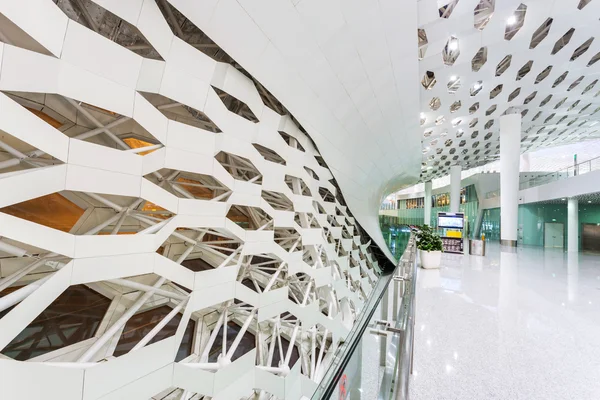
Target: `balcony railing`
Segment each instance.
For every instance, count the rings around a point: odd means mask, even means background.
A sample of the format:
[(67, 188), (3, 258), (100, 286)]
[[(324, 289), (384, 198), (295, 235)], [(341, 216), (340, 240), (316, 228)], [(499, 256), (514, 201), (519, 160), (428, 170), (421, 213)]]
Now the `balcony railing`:
[(557, 171), (542, 175), (536, 177), (520, 183), (520, 190), (526, 189), (543, 185), (553, 182), (588, 173), (593, 171), (600, 170), (600, 157), (594, 158)]
[[(416, 244), (414, 235), (412, 235), (395, 271), (381, 276), (348, 336), (333, 355), (332, 362), (312, 396), (312, 400), (355, 399), (372, 399), (377, 391), (376, 387), (366, 385), (375, 385), (379, 387), (378, 400), (407, 400), (409, 379), (411, 372), (415, 307), (414, 303), (416, 276)], [(364, 347), (375, 356), (370, 360), (363, 359)], [(380, 337), (379, 344), (373, 347), (373, 337)], [(367, 382), (366, 375), (374, 377), (377, 382)], [(377, 373), (383, 365), (383, 374)], [(390, 310), (392, 315), (387, 315)]]

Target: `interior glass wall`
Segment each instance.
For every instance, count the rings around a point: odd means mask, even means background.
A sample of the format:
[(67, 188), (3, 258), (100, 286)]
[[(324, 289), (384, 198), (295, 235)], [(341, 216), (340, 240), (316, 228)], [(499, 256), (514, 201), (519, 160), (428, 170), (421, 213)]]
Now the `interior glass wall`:
[(387, 216), (380, 216), (379, 219), (382, 232), (385, 241), (388, 247), (394, 256), (394, 257), (399, 258), (403, 253), (407, 246), (410, 235), (410, 229), (408, 225), (402, 222), (400, 218)]
[[(449, 212), (450, 208), (449, 201), (449, 193), (442, 193), (431, 196), (432, 211), (430, 221), (424, 221), (424, 198), (398, 200), (398, 217), (401, 224), (414, 225), (420, 225), (427, 224), (433, 227), (437, 227), (437, 212)], [(467, 237), (473, 237), (475, 232), (477, 215), (479, 207), (477, 193), (474, 185), (470, 185), (461, 189), (459, 211), (465, 213), (465, 219), (466, 233)]]
[[(554, 204), (539, 204), (541, 203), (520, 205), (518, 215), (518, 239), (519, 245), (544, 247), (545, 242), (545, 234), (546, 224), (562, 224), (563, 230), (563, 248), (566, 248), (568, 239), (567, 226), (567, 206), (566, 201), (564, 203)], [(481, 233), (485, 234), (487, 240), (500, 240), (500, 208), (488, 209), (483, 211), (483, 215), (481, 229)], [(579, 235), (581, 239), (584, 224), (600, 224), (600, 205), (590, 204), (583, 202), (579, 206)], [(559, 230), (561, 226), (557, 226)]]

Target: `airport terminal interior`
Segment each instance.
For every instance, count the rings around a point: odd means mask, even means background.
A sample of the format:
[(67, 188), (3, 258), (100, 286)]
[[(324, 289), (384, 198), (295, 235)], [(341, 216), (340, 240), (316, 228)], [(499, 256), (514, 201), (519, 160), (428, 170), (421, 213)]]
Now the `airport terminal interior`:
[(0, 400), (102, 400), (589, 400), (600, 399), (600, 37), (600, 0), (0, 0)]

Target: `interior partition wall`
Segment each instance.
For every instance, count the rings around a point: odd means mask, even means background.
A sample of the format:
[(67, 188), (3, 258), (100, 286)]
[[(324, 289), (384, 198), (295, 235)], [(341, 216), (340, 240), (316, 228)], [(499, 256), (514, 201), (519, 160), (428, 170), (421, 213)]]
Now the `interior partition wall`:
[(353, 326), (383, 267), (371, 250), (372, 240), (365, 235), (346, 205), (332, 173), (306, 131), (275, 97), (168, 1), (72, 2), (87, 12), (77, 12), (69, 1), (4, 2), (0, 7), (9, 37), (0, 42), (0, 148), (0, 398), (57, 400), (201, 398), (235, 399), (252, 397), (290, 399), (310, 397), (336, 351)]

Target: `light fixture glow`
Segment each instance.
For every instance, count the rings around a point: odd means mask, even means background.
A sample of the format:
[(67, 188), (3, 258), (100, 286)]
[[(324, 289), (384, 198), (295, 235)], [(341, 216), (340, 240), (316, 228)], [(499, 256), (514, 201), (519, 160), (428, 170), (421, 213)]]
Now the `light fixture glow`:
[(507, 25), (511, 26), (515, 24), (517, 21), (517, 19), (515, 15), (511, 15), (506, 21)]
[(450, 82), (455, 82), (457, 80), (457, 76), (454, 75), (450, 77)]
[(425, 113), (421, 112), (420, 114), (420, 118), (423, 119), (425, 118)]
[(476, 90), (480, 89), (481, 85), (479, 83), (475, 83), (473, 87), (474, 90)]
[(448, 49), (451, 51), (454, 51), (458, 49), (458, 42), (455, 40), (451, 40), (448, 45)]

